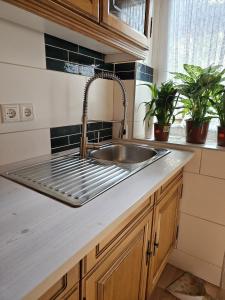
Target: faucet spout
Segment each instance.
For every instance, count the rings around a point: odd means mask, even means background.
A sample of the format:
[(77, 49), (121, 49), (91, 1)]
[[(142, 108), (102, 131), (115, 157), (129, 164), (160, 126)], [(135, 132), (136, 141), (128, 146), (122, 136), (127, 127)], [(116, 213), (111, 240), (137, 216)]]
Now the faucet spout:
[(87, 81), (84, 92), (83, 108), (82, 123), (82, 135), (81, 139), (80, 156), (84, 159), (87, 155), (88, 142), (87, 135), (88, 114), (88, 94), (91, 83), (97, 79), (108, 79), (115, 80), (120, 85), (122, 93), (122, 101), (124, 109), (123, 118), (121, 122), (121, 126), (119, 136), (122, 140), (123, 137), (126, 133), (126, 124), (127, 104), (127, 97), (125, 88), (123, 83), (119, 78), (119, 77), (113, 74), (109, 73), (105, 73), (101, 74), (97, 74), (92, 77)]

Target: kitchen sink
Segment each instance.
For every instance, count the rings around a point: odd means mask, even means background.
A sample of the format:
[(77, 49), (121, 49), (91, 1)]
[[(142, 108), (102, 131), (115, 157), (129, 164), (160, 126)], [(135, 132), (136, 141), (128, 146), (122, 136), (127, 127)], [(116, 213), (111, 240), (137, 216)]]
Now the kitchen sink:
[(99, 150), (90, 150), (88, 158), (81, 158), (79, 152), (61, 155), (40, 163), (26, 166), (22, 168), (3, 173), (2, 175), (7, 178), (31, 188), (72, 206), (76, 207), (81, 206), (125, 179), (152, 163), (170, 152), (166, 149), (154, 149), (147, 145), (137, 144), (126, 142), (120, 142), (102, 146)]
[(113, 145), (108, 145), (101, 149), (97, 150), (93, 150), (90, 155), (92, 157), (95, 159), (106, 161), (110, 161), (115, 163), (132, 164), (140, 163), (150, 159), (157, 155), (157, 151), (148, 147), (136, 144), (111, 144)]

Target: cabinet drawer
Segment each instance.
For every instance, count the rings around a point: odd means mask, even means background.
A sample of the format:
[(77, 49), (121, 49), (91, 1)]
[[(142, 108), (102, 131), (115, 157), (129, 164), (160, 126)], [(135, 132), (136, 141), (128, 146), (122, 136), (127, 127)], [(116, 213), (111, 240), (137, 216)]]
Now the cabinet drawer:
[(118, 245), (133, 229), (143, 217), (143, 215), (145, 215), (147, 210), (150, 210), (149, 211), (153, 208), (154, 202), (154, 196), (151, 196), (134, 212), (126, 219), (117, 226), (117, 227), (111, 235), (103, 240), (98, 244), (96, 246), (83, 260), (82, 263), (82, 275), (84, 275), (90, 271), (95, 265), (97, 262), (101, 260), (104, 256)]
[[(79, 265), (77, 265), (73, 268), (58, 281), (51, 287), (49, 289), (46, 293), (39, 298), (39, 300), (52, 300), (67, 299), (71, 299), (69, 298), (71, 294), (70, 292), (67, 298), (67, 293), (72, 289), (79, 280)], [(79, 291), (76, 292), (76, 288), (74, 288), (74, 293), (76, 293)]]
[(158, 191), (156, 193), (156, 203), (160, 201), (169, 193), (175, 188), (179, 185), (181, 184), (183, 177), (183, 170), (179, 170), (176, 174), (169, 179), (166, 183), (162, 185)]

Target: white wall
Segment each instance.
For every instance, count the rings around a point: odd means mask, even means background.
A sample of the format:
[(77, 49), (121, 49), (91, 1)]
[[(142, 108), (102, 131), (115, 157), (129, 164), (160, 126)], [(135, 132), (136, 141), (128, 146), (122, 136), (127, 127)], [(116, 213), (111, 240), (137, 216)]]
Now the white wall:
[(149, 101), (151, 96), (150, 89), (146, 86), (142, 84), (146, 84), (147, 83), (142, 81), (138, 80), (136, 82), (135, 98), (134, 109), (134, 116), (133, 133), (133, 137), (136, 138), (152, 138), (153, 136), (153, 131), (152, 133), (153, 125), (153, 118), (151, 121), (150, 126), (148, 129), (147, 122), (145, 123), (143, 122), (145, 115), (146, 110), (145, 106), (143, 102)]
[[(10, 22), (6, 21), (0, 19), (0, 80), (1, 84), (0, 95), (0, 104), (19, 103), (32, 103), (34, 107), (35, 120), (31, 121), (12, 123), (0, 123), (0, 165), (44, 154), (50, 153), (50, 137), (49, 128), (52, 127), (81, 123), (83, 92), (87, 77), (59, 72), (46, 70), (44, 36), (43, 34)], [(96, 119), (111, 120), (113, 117), (113, 90), (114, 82), (106, 80), (97, 80), (90, 89), (89, 112), (89, 119)]]
[(214, 284), (219, 285), (222, 265), (225, 248), (225, 173), (224, 169), (225, 161), (225, 151), (200, 149), (194, 148), (196, 155), (192, 162), (185, 168), (184, 177), (184, 185), (183, 196), (180, 209), (181, 213), (179, 237), (178, 241), (177, 248), (173, 253), (170, 262), (180, 268), (188, 271)]

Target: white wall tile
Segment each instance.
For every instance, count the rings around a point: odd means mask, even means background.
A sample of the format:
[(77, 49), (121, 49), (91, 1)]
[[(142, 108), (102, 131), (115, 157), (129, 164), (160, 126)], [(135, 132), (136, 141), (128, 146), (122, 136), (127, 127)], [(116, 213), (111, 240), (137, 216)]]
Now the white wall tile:
[(220, 224), (225, 225), (225, 180), (211, 177), (194, 174), (184, 172), (184, 182), (183, 195), (181, 203), (181, 210), (186, 213)]
[(0, 62), (5, 62), (15, 64), (35, 67), (40, 68), (46, 68), (45, 56), (44, 34), (39, 32), (34, 31), (16, 24), (0, 19)]
[(225, 151), (213, 150), (203, 150), (201, 168), (201, 174), (212, 176), (225, 179)]
[[(133, 130), (133, 123), (132, 125), (133, 119), (133, 109), (134, 101), (135, 85), (135, 81), (133, 80), (123, 80), (123, 83), (125, 87), (127, 94), (128, 105), (127, 106), (127, 125), (126, 129), (127, 129), (126, 137), (127, 137), (131, 138)], [(124, 110), (122, 102), (122, 94), (121, 89), (118, 83), (114, 81), (113, 100), (113, 119), (116, 120), (122, 120), (124, 115), (123, 116)], [(118, 138), (120, 129), (120, 123), (117, 123), (113, 125), (113, 136), (114, 138)]]
[[(114, 108), (113, 100), (114, 102), (113, 95), (113, 91), (114, 85), (113, 81), (109, 80), (99, 79), (94, 82), (93, 83), (90, 88), (88, 98), (88, 115), (89, 119), (102, 120), (112, 120), (113, 118), (113, 106)], [(83, 86), (82, 88), (82, 94), (83, 92)], [(83, 96), (82, 98), (82, 103), (83, 101)]]
[[(34, 107), (35, 118), (33, 121), (12, 123), (0, 123), (0, 133), (10, 132), (68, 125), (72, 124), (81, 123), (83, 100), (84, 88), (87, 78), (83, 76), (70, 74), (59, 72), (18, 66), (7, 64), (0, 64), (0, 80), (1, 84), (0, 99), (0, 103), (32, 103)], [(112, 81), (100, 79), (91, 86), (89, 96), (88, 115), (90, 119), (112, 119), (113, 111), (113, 85)]]
[(139, 121), (141, 122), (133, 122), (133, 137), (136, 138), (145, 138), (145, 123), (144, 125), (143, 121)]
[(135, 99), (134, 112), (134, 122), (143, 122), (143, 121), (145, 114), (145, 106), (143, 103), (143, 102), (150, 101), (151, 94), (150, 93), (150, 89), (146, 86), (142, 84), (146, 84), (145, 82), (137, 80), (136, 85)]
[[(128, 102), (127, 113), (127, 121), (133, 121), (133, 107), (134, 101), (135, 85), (135, 81), (133, 80), (123, 80), (124, 85), (127, 93)], [(114, 82), (114, 118), (115, 120), (119, 120), (123, 119), (123, 113), (122, 96), (121, 89), (118, 83), (116, 82)]]
[(42, 155), (49, 154), (51, 150), (50, 149), (50, 129), (42, 129), (38, 130), (20, 132), (5, 134), (0, 134), (0, 165), (2, 165), (18, 161), (23, 160)]
[(190, 255), (205, 261), (209, 263), (217, 266), (222, 267), (223, 258), (225, 249), (225, 227), (211, 222), (182, 213), (181, 214), (179, 235), (178, 244), (177, 248), (182, 251), (187, 253)]
[(221, 270), (219, 267), (209, 263), (196, 257), (190, 255), (184, 252), (177, 249), (175, 249), (172, 254), (169, 261), (170, 263), (178, 268), (182, 269), (191, 273), (211, 283), (219, 286), (220, 282)]

